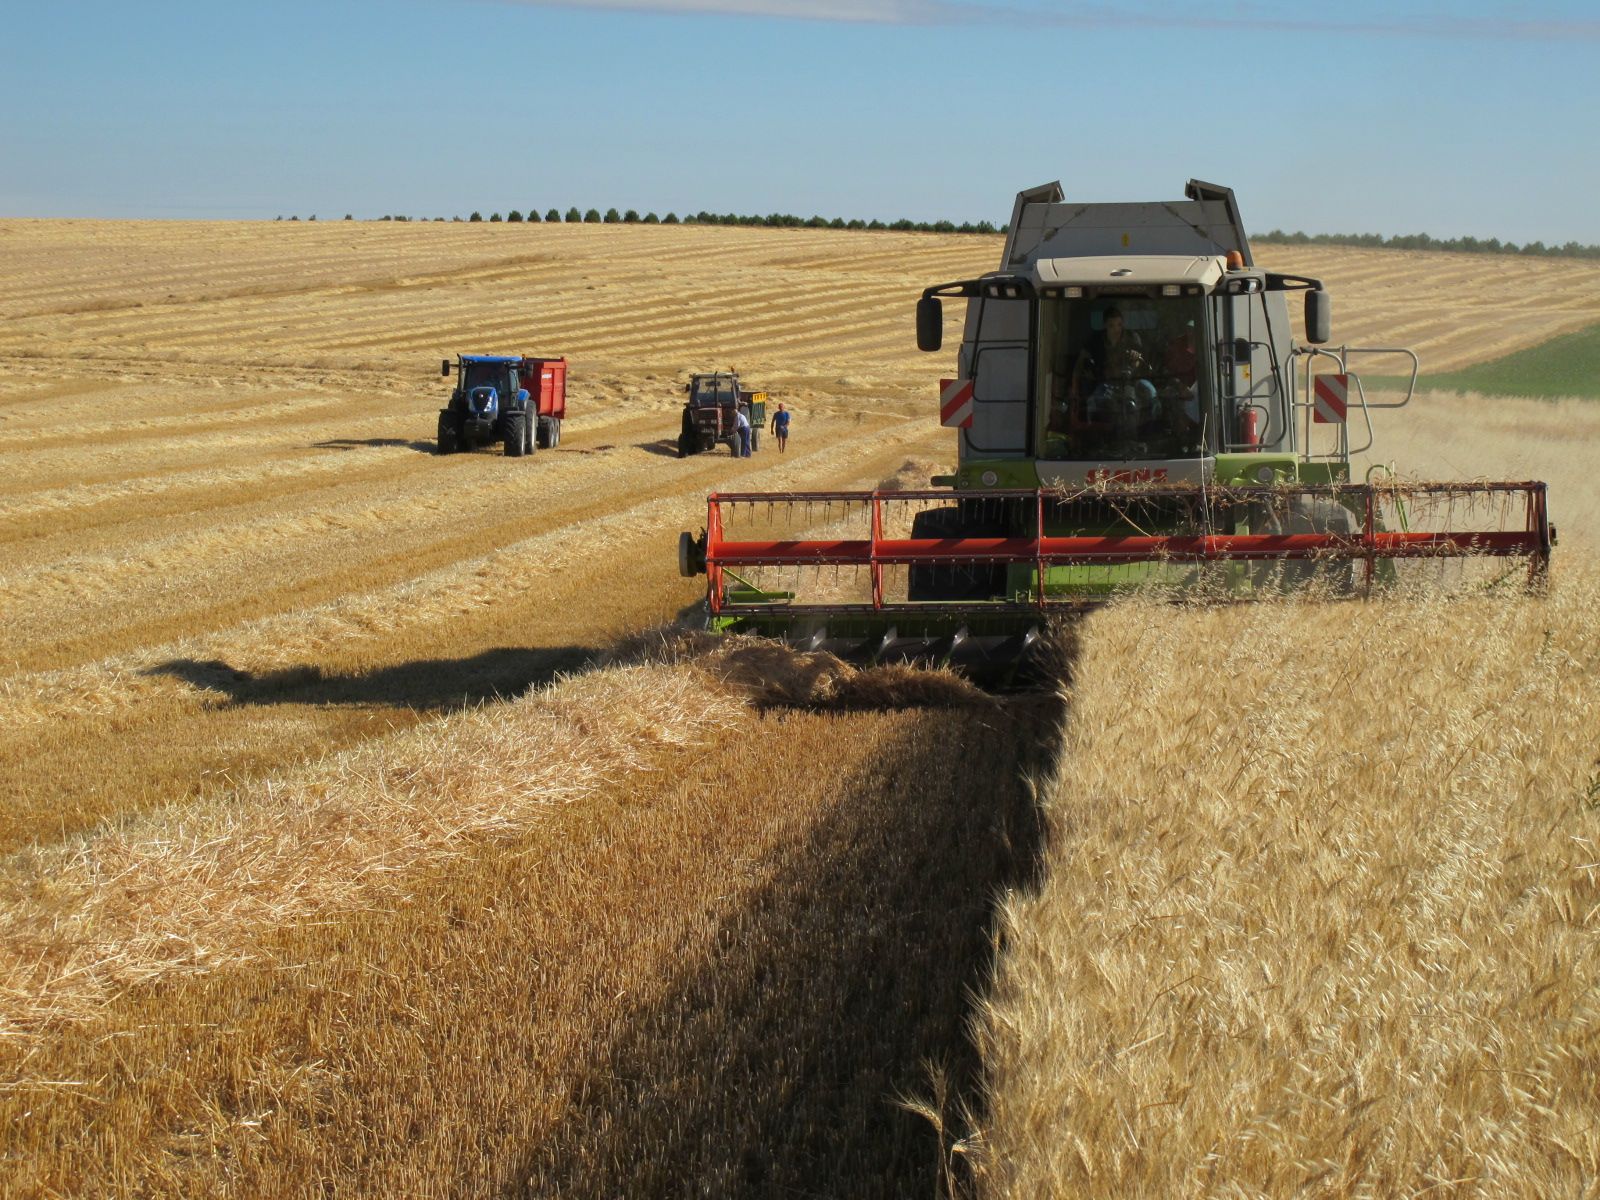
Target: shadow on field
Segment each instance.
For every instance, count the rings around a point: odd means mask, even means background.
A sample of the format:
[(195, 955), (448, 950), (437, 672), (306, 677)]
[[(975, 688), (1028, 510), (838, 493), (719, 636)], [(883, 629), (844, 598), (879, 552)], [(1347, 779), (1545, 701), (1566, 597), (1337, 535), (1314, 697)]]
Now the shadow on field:
[[(657, 1002), (610, 1015), (611, 1040), (576, 1087), (569, 1114), (513, 1170), (512, 1196), (940, 1196), (950, 1139), (965, 1128), (960, 1108), (978, 1109), (979, 1061), (967, 1033), (996, 954), (995, 904), (1003, 890), (1035, 885), (1045, 837), (1029, 780), (1052, 769), (1064, 709), (1059, 697), (1033, 695), (982, 714), (933, 710), (882, 718), (892, 728), (851, 773), (820, 785), (801, 778), (814, 747), (796, 756), (750, 746), (750, 755), (782, 760), (789, 779), (764, 771), (746, 803), (762, 804), (761, 793), (806, 792), (819, 811), (767, 860), (722, 865), (739, 904), (707, 916), (713, 927), (684, 951), (676, 977), (664, 983)], [(943, 1132), (900, 1102), (933, 1097), (936, 1069), (948, 1083)], [(768, 715), (757, 732), (769, 740), (806, 720), (832, 737), (851, 736), (824, 718)], [(739, 780), (716, 776), (684, 785), (703, 788), (739, 787)]]
[(654, 455), (673, 458), (679, 457), (676, 438), (665, 438), (657, 440), (635, 443), (633, 447)]
[(435, 441), (427, 441), (397, 438), (371, 438), (367, 439), (330, 439), (311, 444), (312, 448), (326, 448), (346, 451), (359, 448), (404, 447), (422, 453), (435, 454), (437, 449)]
[(511, 698), (551, 680), (557, 673), (576, 671), (593, 662), (600, 652), (592, 648), (568, 646), (545, 648), (496, 648), (465, 659), (418, 660), (355, 674), (330, 674), (314, 664), (257, 674), (238, 670), (219, 660), (176, 659), (147, 669), (144, 674), (169, 676), (222, 696), (226, 705), (377, 705), (425, 711), (449, 710), (492, 700)]

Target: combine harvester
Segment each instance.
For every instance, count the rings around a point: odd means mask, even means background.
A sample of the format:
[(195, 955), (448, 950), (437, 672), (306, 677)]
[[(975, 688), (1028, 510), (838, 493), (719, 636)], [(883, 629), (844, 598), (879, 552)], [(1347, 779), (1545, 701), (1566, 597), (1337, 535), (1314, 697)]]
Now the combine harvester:
[[(1160, 588), (1175, 598), (1235, 600), (1308, 588), (1329, 596), (1358, 596), (1417, 577), (1456, 588), (1539, 586), (1556, 536), (1548, 519), (1543, 482), (1401, 483), (1383, 466), (1354, 477), (1352, 460), (1372, 450), (1372, 411), (1405, 406), (1415, 389), (1419, 360), (1411, 350), (1389, 347), (1330, 347), (1330, 298), (1319, 280), (1257, 268), (1230, 188), (1191, 180), (1180, 202), (1069, 204), (1056, 183), (1018, 194), (999, 271), (927, 288), (917, 306), (917, 345), (926, 352), (942, 348), (944, 299), (967, 302), (957, 378), (941, 381), (941, 421), (958, 432), (958, 470), (924, 491), (711, 494), (705, 531), (680, 536), (679, 570), (708, 576), (707, 621), (713, 631), (758, 633), (865, 662), (913, 658), (1005, 671), (1026, 657), (1051, 614), (1088, 609), (1132, 588)], [(1369, 399), (1356, 367), (1385, 359), (1410, 373), (1403, 397)], [(1304, 292), (1304, 342), (1293, 334), (1289, 292)]]

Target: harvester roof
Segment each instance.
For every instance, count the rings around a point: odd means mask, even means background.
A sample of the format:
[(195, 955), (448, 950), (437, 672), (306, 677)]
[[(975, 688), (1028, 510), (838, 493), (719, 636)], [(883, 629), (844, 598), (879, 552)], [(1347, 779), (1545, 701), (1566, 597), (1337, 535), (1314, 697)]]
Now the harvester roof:
[(1153, 284), (1183, 284), (1198, 285), (1210, 290), (1224, 275), (1225, 260), (1215, 256), (1154, 255), (1125, 255), (1119, 256), (1067, 257), (1039, 259), (1030, 264), (1039, 284), (1101, 285), (1112, 284), (1148, 285)]

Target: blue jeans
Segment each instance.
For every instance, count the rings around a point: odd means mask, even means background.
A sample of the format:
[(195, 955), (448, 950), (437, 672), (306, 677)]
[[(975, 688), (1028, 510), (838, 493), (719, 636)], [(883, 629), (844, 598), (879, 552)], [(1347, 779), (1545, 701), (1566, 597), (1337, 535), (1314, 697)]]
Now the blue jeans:
[(740, 426), (738, 431), (740, 446), (740, 457), (751, 457), (751, 429), (747, 426)]

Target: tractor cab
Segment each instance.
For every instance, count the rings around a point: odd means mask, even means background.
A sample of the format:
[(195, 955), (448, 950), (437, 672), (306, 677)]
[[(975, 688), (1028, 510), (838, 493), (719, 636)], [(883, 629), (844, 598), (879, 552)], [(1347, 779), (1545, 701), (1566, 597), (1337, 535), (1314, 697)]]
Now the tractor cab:
[(739, 402), (739, 387), (737, 375), (732, 373), (696, 374), (686, 388), (691, 406), (697, 409), (732, 407)]
[(505, 356), (462, 356), (459, 361), (457, 390), (469, 419), (493, 423), (501, 409), (515, 409), (526, 403), (526, 391), (522, 389), (519, 374), (520, 358)]
[(510, 397), (521, 387), (517, 376), (520, 359), (508, 357), (463, 356), (460, 365), (460, 386), (462, 390), (470, 392), (485, 388), (494, 388), (500, 395)]

